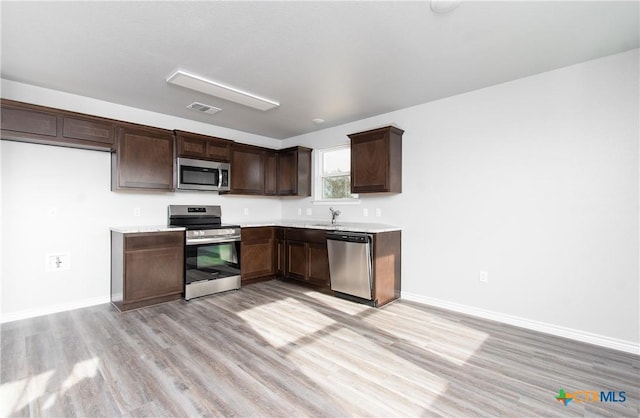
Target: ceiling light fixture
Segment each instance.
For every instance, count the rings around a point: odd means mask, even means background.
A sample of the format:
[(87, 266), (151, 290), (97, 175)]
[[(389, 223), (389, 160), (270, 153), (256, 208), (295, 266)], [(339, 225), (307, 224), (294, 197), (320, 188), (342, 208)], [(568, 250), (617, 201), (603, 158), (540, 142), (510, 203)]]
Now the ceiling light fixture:
[(314, 118), (313, 120), (312, 118), (312, 122), (315, 124), (319, 124), (317, 125), (324, 123), (325, 121), (324, 119), (318, 118)]
[(445, 14), (450, 12), (457, 8), (461, 4), (461, 0), (430, 0), (430, 7), (433, 12), (439, 14)]
[(182, 70), (178, 70), (167, 78), (166, 82), (223, 99), (264, 111), (272, 109), (279, 106), (279, 103), (223, 84), (186, 72)]

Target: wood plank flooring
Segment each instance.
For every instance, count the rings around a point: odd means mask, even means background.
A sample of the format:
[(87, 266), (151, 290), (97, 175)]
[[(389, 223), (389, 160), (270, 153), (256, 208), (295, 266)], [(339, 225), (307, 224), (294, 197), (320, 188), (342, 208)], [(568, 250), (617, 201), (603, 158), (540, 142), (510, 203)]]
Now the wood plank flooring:
[[(377, 309), (335, 298), (289, 283), (271, 281), (244, 287), (239, 291), (186, 301), (176, 301), (120, 314), (108, 304), (1, 325), (0, 416), (172, 416), (287, 417), (399, 416), (446, 417), (506, 416), (519, 417), (545, 416), (638, 417), (640, 386), (640, 357), (403, 301)], [(626, 402), (571, 402), (566, 406), (556, 400), (560, 387), (569, 392), (584, 390), (626, 392)]]

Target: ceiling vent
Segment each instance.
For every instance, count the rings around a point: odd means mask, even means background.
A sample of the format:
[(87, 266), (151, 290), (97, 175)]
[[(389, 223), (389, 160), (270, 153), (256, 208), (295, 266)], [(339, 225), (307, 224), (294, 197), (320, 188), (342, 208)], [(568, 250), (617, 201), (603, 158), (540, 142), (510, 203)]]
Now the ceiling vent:
[(212, 106), (197, 102), (195, 102), (187, 106), (187, 108), (193, 110), (204, 113), (210, 114), (214, 114), (222, 110), (222, 109)]

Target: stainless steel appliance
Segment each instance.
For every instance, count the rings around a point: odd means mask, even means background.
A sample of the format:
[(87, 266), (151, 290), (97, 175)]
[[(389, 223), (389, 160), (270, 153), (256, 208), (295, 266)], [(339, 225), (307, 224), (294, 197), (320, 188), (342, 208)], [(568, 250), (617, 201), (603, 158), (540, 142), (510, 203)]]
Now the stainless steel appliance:
[(202, 160), (182, 158), (177, 158), (177, 189), (183, 190), (220, 191), (226, 191), (230, 190), (230, 164), (226, 163)]
[(193, 298), (240, 288), (241, 281), (240, 270), (241, 259), (240, 242), (240, 226), (221, 224), (221, 206), (206, 206), (170, 205), (168, 209), (169, 226), (181, 226), (186, 228), (185, 255), (185, 280), (184, 297), (187, 301)]
[(372, 256), (373, 236), (370, 234), (339, 231), (327, 232), (327, 240), (331, 285), (331, 289), (342, 294), (359, 298), (365, 301), (372, 301)]

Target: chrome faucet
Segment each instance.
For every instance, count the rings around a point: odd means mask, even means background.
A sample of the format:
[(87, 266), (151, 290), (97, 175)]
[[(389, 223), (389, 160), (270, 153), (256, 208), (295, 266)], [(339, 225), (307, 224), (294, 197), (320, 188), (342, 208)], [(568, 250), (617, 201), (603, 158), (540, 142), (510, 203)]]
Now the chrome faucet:
[(331, 224), (335, 224), (336, 223), (336, 219), (340, 214), (341, 213), (339, 210), (335, 210), (331, 207), (329, 208), (331, 213), (332, 218), (331, 220)]

